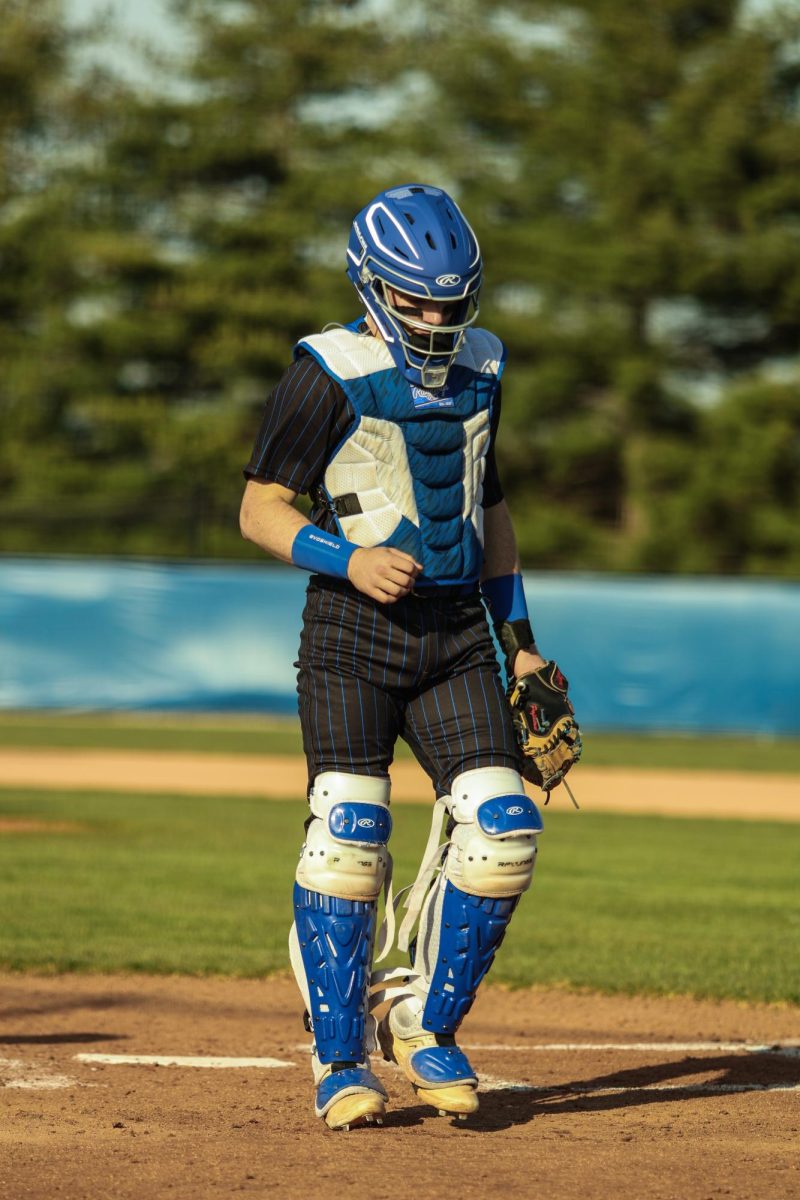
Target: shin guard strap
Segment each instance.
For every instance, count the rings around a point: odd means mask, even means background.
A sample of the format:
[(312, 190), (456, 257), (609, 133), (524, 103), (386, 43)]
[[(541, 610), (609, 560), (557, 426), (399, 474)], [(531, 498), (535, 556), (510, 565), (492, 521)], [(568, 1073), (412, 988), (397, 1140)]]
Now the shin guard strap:
[(504, 935), (519, 898), (483, 898), (463, 892), (448, 881), (444, 886), (438, 952), (422, 1017), (423, 1030), (436, 1033), (454, 1034), (472, 1005), (479, 985), (489, 968)]
[(294, 890), (294, 907), (297, 935), (306, 977), (317, 1056), (322, 1063), (363, 1061), (365, 1054), (365, 1031), (368, 984), (375, 924), (376, 905), (374, 901), (357, 901), (340, 899), (305, 889), (296, 883)]

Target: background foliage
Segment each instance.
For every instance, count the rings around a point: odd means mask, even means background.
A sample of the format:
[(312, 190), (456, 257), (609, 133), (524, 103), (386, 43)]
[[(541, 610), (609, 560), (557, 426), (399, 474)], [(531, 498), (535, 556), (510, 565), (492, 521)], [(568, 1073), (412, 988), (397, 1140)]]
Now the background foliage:
[(135, 91), (98, 65), (78, 67), (77, 53), (88, 35), (71, 33), (57, 0), (0, 0), (0, 422), (0, 550), (244, 556), (256, 553), (237, 534), (241, 475), (265, 400), (286, 365), (295, 338), (356, 311), (342, 265), (346, 232), (353, 213), (382, 187), (416, 177), (453, 190), (479, 234), (488, 266), (482, 316), (510, 348), (499, 456), (526, 566), (796, 576), (800, 570), (800, 361), (800, 17), (792, 5), (752, 18), (733, 0), (574, 0), (570, 3), (336, 0), (179, 0), (174, 9), (193, 34), (185, 62), (153, 54), (153, 85)]

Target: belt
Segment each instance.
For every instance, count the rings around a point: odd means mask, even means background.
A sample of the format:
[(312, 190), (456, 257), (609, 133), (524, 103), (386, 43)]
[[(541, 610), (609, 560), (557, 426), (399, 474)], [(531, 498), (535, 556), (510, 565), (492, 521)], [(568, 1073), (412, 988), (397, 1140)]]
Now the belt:
[[(431, 586), (413, 589), (405, 599), (413, 598), (425, 601), (432, 600), (447, 600), (479, 596), (479, 586), (477, 582), (453, 585)], [(357, 589), (347, 580), (318, 573), (312, 573), (310, 577), (311, 584), (317, 588), (349, 594), (360, 595)]]
[(410, 595), (422, 599), (436, 599), (440, 600), (478, 596), (478, 582), (452, 585), (433, 586), (413, 589)]

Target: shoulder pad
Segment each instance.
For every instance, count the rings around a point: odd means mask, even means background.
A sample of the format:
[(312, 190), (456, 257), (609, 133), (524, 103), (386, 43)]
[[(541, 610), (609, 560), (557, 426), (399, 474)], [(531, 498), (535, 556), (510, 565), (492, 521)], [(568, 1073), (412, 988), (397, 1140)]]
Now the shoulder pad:
[(506, 356), (506, 348), (500, 339), (486, 329), (472, 327), (466, 331), (464, 341), (458, 355), (457, 361), (479, 374), (501, 376)]
[(394, 368), (394, 362), (388, 349), (382, 340), (370, 335), (358, 334), (347, 328), (335, 327), (302, 339), (296, 347), (296, 351), (303, 350), (317, 358), (330, 374), (342, 382), (378, 372)]

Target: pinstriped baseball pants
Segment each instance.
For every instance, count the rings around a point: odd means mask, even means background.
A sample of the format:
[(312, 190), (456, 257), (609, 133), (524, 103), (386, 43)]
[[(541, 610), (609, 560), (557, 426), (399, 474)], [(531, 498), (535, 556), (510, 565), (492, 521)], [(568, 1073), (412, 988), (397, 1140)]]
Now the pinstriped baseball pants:
[(318, 773), (331, 770), (387, 778), (397, 737), (405, 738), (439, 794), (448, 794), (454, 777), (466, 770), (487, 766), (519, 767), (519, 754), (483, 604), (478, 593), (454, 598), (410, 595), (391, 605), (382, 605), (354, 589), (348, 582), (313, 575), (308, 586), (298, 663), (299, 708), (310, 786)]

